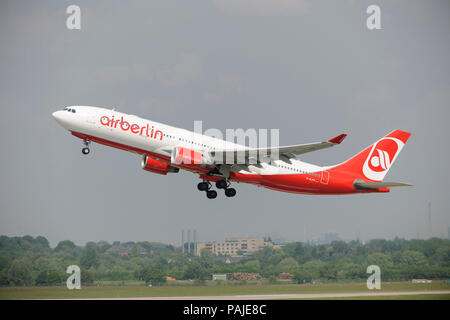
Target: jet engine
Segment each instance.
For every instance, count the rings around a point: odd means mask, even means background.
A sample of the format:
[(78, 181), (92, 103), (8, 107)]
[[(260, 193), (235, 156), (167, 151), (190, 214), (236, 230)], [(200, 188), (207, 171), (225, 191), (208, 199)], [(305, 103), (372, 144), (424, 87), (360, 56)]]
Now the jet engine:
[(145, 170), (150, 172), (159, 174), (163, 175), (167, 175), (168, 172), (175, 172), (173, 173), (179, 172), (179, 168), (173, 167), (168, 164), (152, 158), (147, 156), (143, 156), (141, 163), (141, 167)]

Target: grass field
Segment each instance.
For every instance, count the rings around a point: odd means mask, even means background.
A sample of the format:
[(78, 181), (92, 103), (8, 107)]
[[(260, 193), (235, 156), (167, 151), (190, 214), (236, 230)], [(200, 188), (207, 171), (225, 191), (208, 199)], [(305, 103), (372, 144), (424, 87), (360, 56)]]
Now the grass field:
[[(217, 285), (191, 286), (185, 285), (177, 286), (173, 285), (156, 287), (148, 287), (141, 285), (114, 286), (102, 285), (83, 287), (79, 290), (69, 290), (65, 287), (4, 287), (0, 288), (0, 299), (42, 299), (101, 298), (167, 296), (187, 296), (220, 295), (265, 294), (313, 293), (365, 292), (369, 291), (368, 290), (365, 283), (332, 283), (330, 284), (295, 284), (253, 285)], [(442, 290), (450, 290), (450, 284), (442, 281), (434, 281), (430, 284), (413, 284), (410, 282), (383, 282), (381, 290), (376, 292), (403, 291), (419, 291)], [(389, 296), (384, 299), (450, 299), (450, 295), (444, 294), (439, 295), (395, 296)], [(368, 299), (368, 297), (354, 297), (350, 299)], [(383, 299), (383, 297), (369, 297), (372, 299)]]
[(334, 298), (324, 298), (320, 300), (450, 300), (450, 294), (418, 294), (416, 295), (408, 295), (386, 296), (376, 296), (370, 297), (372, 296), (354, 297), (343, 297), (338, 299)]

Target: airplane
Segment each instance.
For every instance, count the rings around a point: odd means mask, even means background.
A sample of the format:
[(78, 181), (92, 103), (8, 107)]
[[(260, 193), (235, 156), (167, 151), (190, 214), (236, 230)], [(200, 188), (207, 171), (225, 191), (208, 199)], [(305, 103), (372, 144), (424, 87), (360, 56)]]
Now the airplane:
[[(138, 154), (142, 157), (141, 166), (143, 170), (162, 175), (177, 173), (181, 169), (198, 174), (201, 181), (197, 186), (197, 190), (205, 192), (208, 199), (217, 198), (217, 191), (212, 189), (214, 183), (217, 189), (223, 189), (226, 197), (235, 197), (236, 189), (231, 187), (231, 182), (251, 184), (282, 192), (302, 194), (331, 195), (373, 193), (388, 193), (392, 187), (410, 186), (410, 184), (395, 182), (382, 182), (385, 176), (412, 133), (399, 130), (394, 130), (348, 160), (337, 165), (319, 166), (301, 161), (296, 156), (310, 152), (339, 145), (347, 135), (342, 134), (325, 141), (297, 145), (261, 148), (251, 148), (227, 141), (123, 113), (110, 109), (88, 106), (67, 106), (52, 114), (56, 121), (74, 136), (83, 140), (82, 153), (86, 155), (90, 153), (89, 143), (93, 142)], [(236, 161), (237, 157), (243, 161)]]

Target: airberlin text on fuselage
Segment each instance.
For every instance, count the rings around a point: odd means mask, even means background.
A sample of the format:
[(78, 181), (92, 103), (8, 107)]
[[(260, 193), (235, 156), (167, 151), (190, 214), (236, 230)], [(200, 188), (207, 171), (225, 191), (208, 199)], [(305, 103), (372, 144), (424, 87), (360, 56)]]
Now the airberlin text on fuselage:
[(153, 125), (150, 130), (148, 122), (145, 126), (141, 126), (137, 124), (131, 124), (123, 119), (123, 115), (120, 120), (114, 119), (114, 115), (110, 118), (106, 116), (101, 116), (100, 120), (100, 124), (108, 127), (115, 128), (119, 127), (121, 130), (126, 131), (130, 130), (130, 132), (134, 134), (138, 134), (142, 136), (145, 133), (146, 136), (154, 139), (158, 139), (158, 133), (161, 141), (163, 138), (163, 132), (159, 130), (155, 130)]

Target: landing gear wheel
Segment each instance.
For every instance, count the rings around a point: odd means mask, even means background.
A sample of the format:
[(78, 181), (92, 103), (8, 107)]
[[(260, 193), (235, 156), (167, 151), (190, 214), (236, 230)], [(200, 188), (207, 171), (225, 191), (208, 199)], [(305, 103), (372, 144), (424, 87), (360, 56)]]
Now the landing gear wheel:
[(82, 153), (86, 155), (89, 154), (90, 150), (89, 147), (90, 141), (86, 139), (83, 139), (83, 143), (85, 147), (83, 148), (82, 149)]
[(199, 191), (207, 191), (209, 188), (209, 184), (206, 182), (202, 182), (198, 183), (197, 187)]
[(216, 187), (219, 189), (225, 189), (227, 186), (227, 181), (225, 180), (220, 180), (216, 182)]
[(234, 197), (236, 194), (236, 190), (233, 188), (229, 188), (225, 189), (225, 195), (228, 197)]
[(208, 199), (213, 199), (217, 197), (217, 192), (214, 190), (208, 190), (206, 193)]

